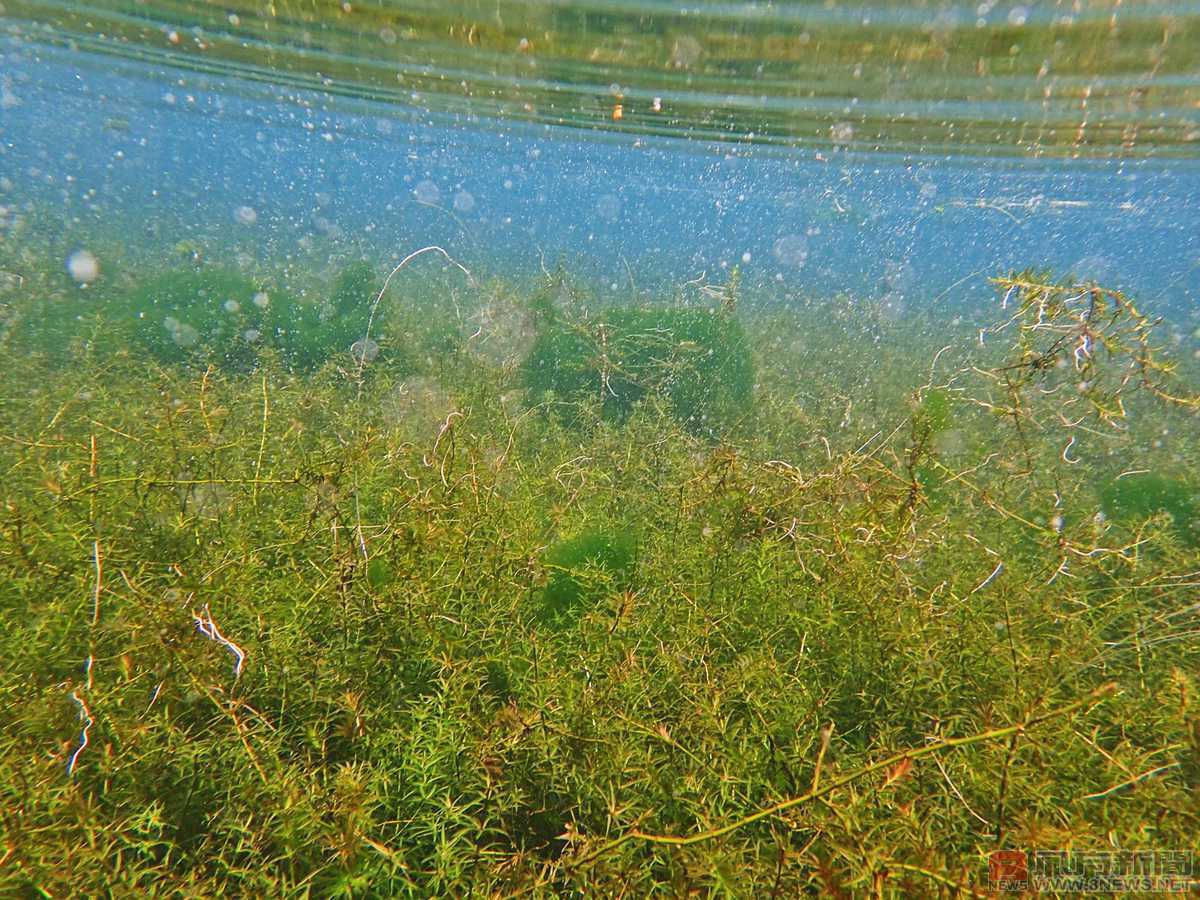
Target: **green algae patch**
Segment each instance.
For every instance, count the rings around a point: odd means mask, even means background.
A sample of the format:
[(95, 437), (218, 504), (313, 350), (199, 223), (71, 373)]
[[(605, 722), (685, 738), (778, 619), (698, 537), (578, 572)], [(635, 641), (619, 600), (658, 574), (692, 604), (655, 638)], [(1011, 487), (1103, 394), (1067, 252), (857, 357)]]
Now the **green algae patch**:
[(340, 356), (347, 365), (361, 360), (366, 364), (396, 356), (396, 350), (366, 336), (373, 303), (383, 285), (372, 265), (357, 261), (340, 270), (327, 299), (319, 303), (302, 302), (285, 292), (230, 270), (215, 268), (188, 269), (162, 273), (108, 304), (108, 312), (117, 325), (129, 329), (131, 338), (164, 363), (212, 364), (230, 371), (247, 371), (255, 367), (264, 351), (277, 352), (288, 367), (309, 372)]
[(744, 328), (734, 316), (703, 309), (653, 309), (617, 308), (585, 322), (556, 317), (544, 323), (524, 367), (524, 384), (536, 399), (551, 395), (560, 406), (598, 403), (606, 420), (623, 422), (638, 402), (648, 397), (660, 398), (677, 421), (693, 434), (710, 435), (723, 433), (745, 414), (753, 398), (754, 368)]
[(1151, 473), (1138, 473), (1117, 478), (1105, 485), (1101, 492), (1101, 506), (1106, 515), (1116, 521), (1135, 524), (1164, 512), (1170, 516), (1174, 531), (1187, 546), (1200, 546), (1200, 509), (1197, 502), (1197, 490), (1183, 481)]
[(953, 402), (949, 392), (943, 389), (933, 389), (926, 392), (914, 417), (933, 434), (944, 431), (952, 425), (952, 406)]
[(544, 555), (544, 564), (551, 571), (548, 583), (542, 592), (538, 618), (545, 623), (561, 623), (590, 600), (596, 599), (606, 589), (625, 590), (631, 577), (637, 550), (637, 539), (629, 532), (616, 529), (591, 529), (550, 547)]
[(115, 320), (132, 326), (134, 340), (163, 362), (211, 363), (233, 371), (251, 370), (264, 350), (270, 347), (280, 352), (288, 364), (303, 369), (315, 368), (326, 357), (327, 344), (316, 309), (233, 271), (215, 268), (166, 272), (146, 282), (125, 297), (114, 301), (110, 309)]
[(355, 362), (380, 351), (377, 345), (368, 351), (367, 332), (372, 306), (382, 287), (382, 282), (372, 265), (363, 260), (348, 265), (337, 275), (327, 307), (322, 311), (325, 322), (324, 332), (321, 337), (328, 353), (350, 352)]

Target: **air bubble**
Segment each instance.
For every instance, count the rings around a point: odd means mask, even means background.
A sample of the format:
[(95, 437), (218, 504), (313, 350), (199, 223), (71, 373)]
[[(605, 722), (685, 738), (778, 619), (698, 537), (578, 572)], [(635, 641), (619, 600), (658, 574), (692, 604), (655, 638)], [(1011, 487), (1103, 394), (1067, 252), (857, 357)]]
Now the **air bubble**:
[(475, 199), (472, 194), (464, 190), (460, 190), (453, 198), (453, 206), (456, 211), (465, 214), (472, 212), (475, 208)]
[(97, 279), (100, 272), (99, 261), (92, 253), (86, 250), (78, 250), (67, 259), (67, 271), (75, 281), (81, 284), (87, 284)]
[(772, 248), (773, 257), (781, 264), (799, 267), (804, 265), (807, 259), (808, 251), (807, 239), (799, 235), (789, 234), (778, 238)]
[(418, 202), (428, 204), (438, 204), (441, 196), (439, 187), (431, 179), (422, 179), (415, 187), (413, 191), (413, 195)]
[(597, 215), (602, 219), (611, 223), (616, 221), (619, 217), (621, 212), (621, 202), (615, 195), (604, 195), (597, 200), (596, 209)]
[(372, 339), (368, 337), (357, 339), (351, 346), (351, 355), (355, 362), (361, 365), (372, 363), (379, 356), (380, 348), (378, 344)]

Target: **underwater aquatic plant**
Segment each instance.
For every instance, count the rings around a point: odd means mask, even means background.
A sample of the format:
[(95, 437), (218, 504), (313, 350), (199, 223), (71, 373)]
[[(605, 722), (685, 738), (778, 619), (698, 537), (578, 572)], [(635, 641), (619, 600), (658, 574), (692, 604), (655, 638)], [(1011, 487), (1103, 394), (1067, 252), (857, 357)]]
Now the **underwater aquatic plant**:
[[(1005, 387), (974, 399), (978, 382), (1012, 360), (996, 340), (996, 369), (951, 368), (925, 329), (875, 363), (870, 380), (832, 365), (861, 351), (861, 328), (844, 332), (819, 309), (780, 347), (777, 313), (742, 304), (747, 345), (762, 348), (754, 427), (714, 448), (691, 439), (661, 382), (636, 413), (585, 431), (510, 407), (511, 383), (462, 353), (420, 378), (393, 377), (392, 367), (360, 382), (352, 403), (343, 378), (297, 377), (267, 353), (255, 374), (147, 366), (132, 354), (87, 354), (71, 372), (39, 354), (11, 354), (1, 371), (5, 492), (0, 509), (0, 726), (0, 804), (10, 820), (0, 894), (101, 895), (123, 882), (212, 894), (517, 895), (702, 893), (740, 881), (754, 895), (800, 896), (828, 885), (879, 883), (882, 893), (974, 892), (988, 850), (1039, 830), (1078, 844), (1139, 841), (1151, 820), (1164, 846), (1190, 846), (1197, 724), (1193, 557), (1173, 547), (1125, 556), (1070, 506), (1096, 494), (1086, 465), (1058, 464), (1062, 407), (1079, 393), (1023, 391), (1020, 417), (1034, 466), (1016, 474), (1003, 446), (1013, 416), (996, 416), (974, 400), (1005, 402)], [(1181, 415), (1171, 451), (1192, 459), (1196, 418)], [(578, 523), (541, 555), (547, 514)], [(970, 444), (951, 459), (936, 442), (948, 430), (971, 432)], [(696, 368), (684, 357), (648, 359), (667, 378)], [(1066, 525), (1034, 520), (1058, 491)], [(924, 447), (914, 476), (901, 445), (908, 433)], [(1107, 447), (1145, 449), (1135, 436), (1115, 429)], [(915, 476), (925, 492), (898, 518)], [(594, 344), (601, 317), (576, 322)], [(1171, 509), (1159, 495), (1142, 509)], [(681, 342), (654, 331), (659, 348)]]
[(236, 272), (215, 268), (166, 272), (146, 282), (126, 296), (114, 298), (106, 308), (109, 315), (132, 330), (132, 338), (164, 362), (210, 362), (231, 370), (246, 371), (254, 366), (262, 349), (269, 347), (279, 350), (289, 364), (302, 368), (314, 368), (324, 357), (314, 337), (321, 329), (315, 309), (297, 302), (283, 292), (266, 287)]
[(1200, 546), (1200, 504), (1197, 499), (1198, 490), (1184, 481), (1149, 472), (1134, 472), (1117, 477), (1105, 484), (1101, 491), (1101, 508), (1108, 517), (1116, 521), (1138, 523), (1159, 513), (1167, 513), (1171, 518), (1173, 530), (1187, 546)]
[(677, 420), (694, 434), (715, 435), (727, 430), (747, 411), (753, 390), (754, 369), (744, 328), (734, 316), (705, 309), (663, 309), (615, 308), (589, 320), (578, 321), (562, 315), (544, 319), (524, 368), (524, 383), (535, 399), (551, 393), (559, 403), (598, 402), (606, 419), (623, 422), (638, 401), (648, 396), (660, 397)]
[[(337, 275), (329, 301), (323, 338), (327, 341), (330, 352), (350, 351), (356, 364), (361, 360), (369, 364), (379, 356), (380, 348), (373, 338), (365, 337), (373, 301), (382, 288), (382, 281), (371, 264), (365, 261), (357, 261), (346, 266)], [(363, 349), (355, 350), (356, 345)]]
[(403, 360), (394, 346), (382, 345), (366, 334), (373, 304), (381, 289), (381, 280), (369, 262), (355, 262), (340, 270), (327, 301), (318, 305), (301, 302), (280, 290), (270, 289), (236, 272), (215, 268), (201, 268), (163, 273), (109, 304), (108, 312), (119, 321), (134, 323), (133, 338), (165, 362), (209, 362), (234, 371), (246, 371), (254, 366), (262, 349), (273, 348), (290, 367), (303, 371), (316, 369), (328, 360), (342, 357), (360, 368), (375, 362)]
[(544, 563), (551, 572), (549, 580), (542, 592), (539, 619), (549, 622), (561, 621), (605, 584), (620, 590), (627, 586), (636, 557), (637, 540), (626, 528), (592, 528), (554, 545), (545, 552)]

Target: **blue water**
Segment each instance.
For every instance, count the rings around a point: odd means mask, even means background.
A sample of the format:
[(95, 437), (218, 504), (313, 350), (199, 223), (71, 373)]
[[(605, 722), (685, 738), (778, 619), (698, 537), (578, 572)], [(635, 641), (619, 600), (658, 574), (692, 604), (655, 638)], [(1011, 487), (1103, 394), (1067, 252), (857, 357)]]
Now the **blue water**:
[(123, 234), (136, 255), (165, 258), (182, 239), (203, 243), (215, 258), (241, 252), (300, 262), (345, 245), (385, 263), (421, 245), (439, 244), (480, 272), (522, 276), (558, 262), (609, 290), (661, 289), (704, 274), (717, 283), (733, 265), (740, 265), (744, 284), (769, 297), (894, 295), (914, 304), (934, 300), (974, 304), (990, 294), (985, 277), (1013, 268), (1045, 267), (1121, 285), (1156, 310), (1200, 308), (1200, 166), (1193, 160), (939, 158), (810, 147), (777, 148), (591, 132), (378, 106), (275, 86), (251, 90), (233, 80), (88, 58), (76, 53), (10, 40), (3, 44), (4, 100), (0, 115), (0, 204), (32, 204), (62, 219), (65, 254), (99, 228)]

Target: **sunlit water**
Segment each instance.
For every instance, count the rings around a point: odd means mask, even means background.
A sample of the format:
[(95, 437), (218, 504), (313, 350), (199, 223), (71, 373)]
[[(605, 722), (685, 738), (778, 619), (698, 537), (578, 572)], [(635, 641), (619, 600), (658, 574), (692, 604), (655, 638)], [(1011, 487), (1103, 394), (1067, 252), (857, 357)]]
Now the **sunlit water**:
[(328, 7), (318, 14), (299, 4), (61, 4), (16, 2), (4, 7), (0, 169), (5, 232), (24, 216), (38, 221), (51, 251), (65, 258), (98, 231), (120, 234), (129, 253), (145, 261), (164, 258), (180, 241), (195, 241), (217, 256), (244, 254), (303, 263), (347, 243), (385, 262), (419, 245), (437, 243), (490, 272), (530, 272), (557, 260), (611, 287), (667, 285), (741, 265), (744, 284), (781, 295), (900, 294), (917, 303), (952, 289), (973, 297), (998, 270), (1031, 265), (1103, 279), (1187, 310), (1200, 291), (1200, 179), (1195, 161), (1200, 142), (1200, 8), (1195, 4), (911, 5), (619, 3), (572, 8), (522, 3)]

